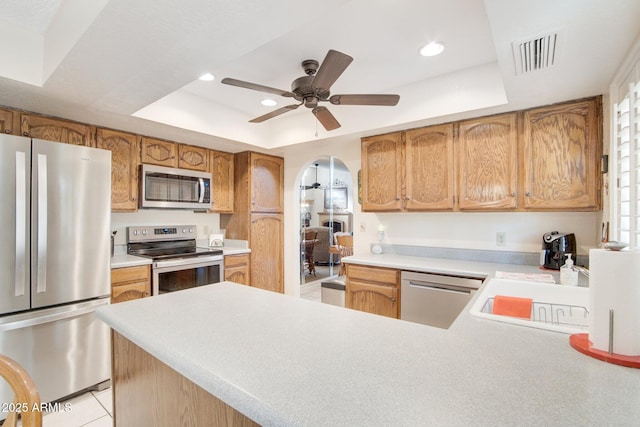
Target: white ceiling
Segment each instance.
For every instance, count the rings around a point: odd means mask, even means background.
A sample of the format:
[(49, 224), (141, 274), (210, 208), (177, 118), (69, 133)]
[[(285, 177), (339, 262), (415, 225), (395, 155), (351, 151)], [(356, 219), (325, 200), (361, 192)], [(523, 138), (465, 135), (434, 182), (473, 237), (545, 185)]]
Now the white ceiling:
[[(0, 61), (0, 104), (130, 131), (235, 152), (249, 148), (270, 149), (316, 140), (366, 135), (464, 117), (511, 110), (606, 93), (614, 73), (638, 35), (640, 0), (325, 0), (242, 0), (178, 0), (158, 2), (151, 0), (0, 0), (0, 36), (5, 42), (5, 60)], [(332, 87), (331, 93), (398, 93), (401, 98), (397, 107), (327, 106), (343, 127), (327, 133), (305, 107), (257, 125), (247, 121), (292, 102), (279, 96), (277, 107), (263, 107), (259, 101), (270, 95), (219, 83), (225, 76), (290, 91), (291, 80), (304, 75), (300, 63), (307, 58), (321, 61), (330, 48), (352, 55), (354, 61)], [(555, 64), (551, 68), (517, 76), (511, 44), (550, 32), (560, 33)], [(435, 39), (447, 47), (442, 55), (428, 59), (417, 54), (420, 47)], [(207, 71), (217, 76), (213, 82), (200, 82), (196, 78)]]

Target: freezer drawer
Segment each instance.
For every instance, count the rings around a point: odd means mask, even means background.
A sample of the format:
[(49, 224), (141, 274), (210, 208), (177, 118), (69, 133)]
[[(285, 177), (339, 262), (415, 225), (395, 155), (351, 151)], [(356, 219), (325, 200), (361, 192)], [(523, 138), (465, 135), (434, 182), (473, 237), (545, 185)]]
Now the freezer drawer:
[[(108, 304), (110, 298), (103, 298), (85, 302), (48, 309), (39, 310), (0, 318), (0, 353), (4, 354), (20, 363), (32, 377), (38, 389), (42, 402), (54, 401), (102, 382), (110, 378), (110, 338), (109, 327), (96, 317), (95, 312), (97, 308)], [(4, 381), (0, 385), (0, 402), (10, 402), (14, 394)], [(6, 418), (0, 414), (0, 419)]]

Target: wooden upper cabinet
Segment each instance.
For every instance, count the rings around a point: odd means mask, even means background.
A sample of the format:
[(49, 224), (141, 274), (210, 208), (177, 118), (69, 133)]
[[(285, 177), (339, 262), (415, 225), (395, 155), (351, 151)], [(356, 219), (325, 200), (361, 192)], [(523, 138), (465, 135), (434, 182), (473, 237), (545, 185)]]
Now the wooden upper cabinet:
[(7, 134), (19, 134), (19, 127), (15, 121), (18, 113), (10, 110), (0, 109), (0, 133)]
[(457, 190), (459, 210), (503, 209), (507, 210), (517, 208), (517, 187), (518, 183), (517, 168), (517, 134), (516, 113), (511, 113), (497, 116), (493, 116), (463, 121), (458, 124), (457, 153), (458, 190)]
[(401, 185), (402, 145), (402, 133), (398, 132), (370, 137), (362, 139), (361, 151), (362, 171), (362, 211), (398, 211), (402, 209), (401, 193), (402, 189)]
[(250, 193), (250, 212), (279, 213), (284, 211), (284, 160), (280, 157), (251, 152), (250, 155), (250, 172), (251, 176), (250, 181), (251, 188)]
[(179, 157), (178, 164), (179, 168), (194, 170), (205, 172), (209, 171), (209, 149), (183, 144), (178, 144)]
[(22, 135), (33, 138), (84, 146), (95, 147), (94, 135), (95, 131), (95, 127), (89, 125), (34, 115), (22, 114), (21, 119), (21, 131)]
[(210, 155), (209, 163), (212, 176), (212, 194), (213, 200), (210, 212), (229, 213), (233, 212), (234, 206), (234, 154), (216, 151), (210, 151)]
[(138, 170), (140, 155), (140, 137), (137, 135), (105, 129), (97, 129), (96, 147), (112, 151), (112, 211), (117, 212), (131, 212), (137, 210), (138, 202)]
[(161, 140), (153, 138), (143, 137), (141, 141), (141, 152), (140, 150), (141, 163), (147, 164), (151, 164), (175, 168), (178, 167), (178, 144), (174, 142)]
[(444, 125), (432, 126), (407, 131), (405, 137), (405, 159), (406, 170), (404, 183), (405, 187), (403, 198), (404, 210), (446, 210), (453, 209), (454, 184), (453, 139), (453, 123)]
[(535, 210), (597, 210), (600, 206), (601, 176), (599, 172), (599, 166), (602, 147), (601, 113), (601, 98), (587, 100), (534, 109), (523, 112), (523, 162), (524, 208)]

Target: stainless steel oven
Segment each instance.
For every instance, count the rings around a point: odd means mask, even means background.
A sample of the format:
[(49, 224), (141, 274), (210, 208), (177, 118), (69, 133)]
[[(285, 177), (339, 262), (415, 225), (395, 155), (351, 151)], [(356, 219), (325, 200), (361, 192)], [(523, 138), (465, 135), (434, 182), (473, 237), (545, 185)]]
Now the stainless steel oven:
[(134, 255), (152, 258), (152, 296), (220, 282), (223, 280), (224, 274), (222, 249), (199, 248), (196, 244), (196, 226), (192, 225), (184, 226), (136, 226), (127, 228), (127, 253)]

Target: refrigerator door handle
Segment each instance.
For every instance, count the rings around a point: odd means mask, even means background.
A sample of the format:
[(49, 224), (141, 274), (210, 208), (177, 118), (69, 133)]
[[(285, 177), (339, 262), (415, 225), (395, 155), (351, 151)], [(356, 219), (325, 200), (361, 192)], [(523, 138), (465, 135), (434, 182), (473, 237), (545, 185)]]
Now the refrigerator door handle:
[(47, 155), (43, 154), (38, 154), (38, 163), (37, 168), (38, 172), (37, 183), (37, 198), (38, 202), (37, 227), (37, 270), (36, 289), (37, 293), (41, 293), (46, 292), (47, 247)]
[(16, 151), (16, 174), (15, 178), (16, 182), (15, 203), (15, 293), (15, 297), (25, 295), (26, 283), (26, 265), (27, 257), (25, 256), (26, 244), (26, 232), (27, 228), (26, 219), (27, 195), (26, 180), (26, 152)]
[(38, 316), (26, 319), (16, 320), (12, 322), (0, 323), (0, 332), (31, 327), (66, 319), (82, 316), (96, 311), (97, 308), (109, 304), (109, 298), (101, 298), (89, 305), (78, 307), (74, 305), (63, 311)]

